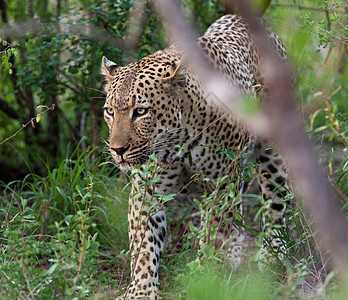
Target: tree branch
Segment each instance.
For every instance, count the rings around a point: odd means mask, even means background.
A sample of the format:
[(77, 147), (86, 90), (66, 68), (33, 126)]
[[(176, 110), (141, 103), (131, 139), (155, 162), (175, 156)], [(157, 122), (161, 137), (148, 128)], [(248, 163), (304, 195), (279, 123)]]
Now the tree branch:
[(30, 124), (34, 127), (35, 121), (38, 123), (40, 119), (38, 118), (40, 117), (44, 114), (48, 112), (49, 110), (52, 111), (54, 110), (55, 106), (53, 103), (51, 107), (47, 107), (46, 110), (41, 113), (40, 113), (35, 117), (31, 118), (29, 121), (24, 124), (21, 125), (23, 126), (19, 129), (13, 134), (9, 137), (8, 137), (4, 140), (1, 143), (0, 141), (0, 146), (12, 138), (16, 136), (16, 135)]
[(314, 151), (313, 146), (307, 135), (303, 129), (301, 120), (296, 111), (295, 102), (291, 95), (286, 88), (289, 74), (283, 73), (287, 71), (286, 65), (280, 61), (274, 50), (266, 41), (266, 31), (256, 19), (252, 9), (247, 1), (234, 1), (240, 13), (249, 25), (254, 35), (256, 46), (260, 52), (261, 56), (265, 58), (265, 69), (269, 70), (273, 70), (281, 67), (283, 76), (279, 76), (279, 72), (269, 72), (266, 76), (271, 92), (264, 106), (264, 114), (269, 122), (270, 136), (278, 145), (287, 160), (291, 172), (303, 196), (304, 202), (311, 214), (316, 227), (318, 230), (326, 249), (330, 250), (336, 267), (343, 274), (347, 271), (348, 263), (348, 226), (338, 207), (338, 203), (329, 187)]
[[(311, 142), (301, 126), (302, 122), (296, 111), (295, 102), (292, 97), (292, 92), (289, 88), (289, 80), (291, 73), (289, 66), (280, 60), (269, 43), (265, 29), (256, 17), (247, 1), (234, 1), (235, 6), (249, 25), (254, 36), (256, 46), (264, 62), (263, 68), (268, 71), (265, 79), (271, 90), (269, 98), (265, 102), (263, 114), (255, 121), (255, 117), (249, 119), (244, 114), (243, 119), (259, 134), (266, 133), (261, 129), (266, 129), (268, 136), (277, 144), (287, 160), (289, 167), (302, 194), (309, 211), (327, 249), (331, 251), (336, 268), (344, 273), (347, 269), (348, 255), (348, 227), (341, 213), (320, 167)], [(231, 93), (231, 86), (216, 73), (204, 57), (195, 42), (196, 37), (188, 23), (183, 17), (179, 8), (172, 0), (155, 0), (164, 21), (168, 24), (168, 28), (174, 40), (183, 50), (186, 61), (208, 90), (235, 116), (241, 118), (241, 111), (239, 107), (238, 92), (235, 88)]]
[(271, 4), (271, 7), (279, 7), (290, 8), (294, 8), (302, 10), (319, 11), (323, 12), (323, 9), (318, 8), (314, 7), (309, 7), (300, 5), (288, 4)]

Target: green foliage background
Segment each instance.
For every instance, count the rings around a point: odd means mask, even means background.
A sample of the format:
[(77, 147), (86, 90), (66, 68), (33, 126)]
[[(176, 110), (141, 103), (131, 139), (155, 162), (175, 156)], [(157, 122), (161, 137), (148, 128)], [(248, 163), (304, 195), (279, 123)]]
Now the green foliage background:
[[(41, 118), (41, 122), (28, 127), (12, 139), (0, 147), (0, 166), (3, 171), (0, 179), (7, 181), (11, 179), (24, 177), (29, 168), (41, 173), (46, 171), (41, 161), (55, 163), (64, 157), (67, 145), (71, 142), (76, 146), (83, 136), (88, 138), (82, 145), (84, 149), (89, 145), (96, 147), (106, 135), (101, 109), (104, 97), (100, 66), (101, 57), (105, 55), (121, 65), (140, 58), (166, 46), (167, 42), (167, 34), (160, 21), (153, 3), (147, 1), (141, 24), (136, 24), (139, 36), (138, 40), (133, 41), (129, 25), (132, 21), (132, 6), (134, 1), (48, 1), (2, 1), (1, 38), (2, 66), (0, 70), (0, 140), (4, 140), (41, 111), (37, 105), (50, 106), (55, 104), (55, 109)], [(324, 91), (329, 96), (336, 91), (334, 106), (338, 104), (339, 111), (346, 110), (347, 90), (344, 85), (346, 78), (346, 51), (337, 51), (346, 47), (347, 37), (346, 19), (342, 13), (346, 9), (344, 1), (335, 1), (335, 10), (326, 9), (327, 1), (321, 1), (320, 6), (317, 1), (277, 1), (253, 1), (268, 7), (265, 17), (285, 42), (295, 69), (298, 94), (302, 107), (312, 113), (311, 108), (323, 107), (317, 93)], [(183, 0), (182, 5), (185, 14), (201, 34), (218, 17), (232, 10), (227, 1), (197, 1)]]
[[(10, 44), (17, 54), (3, 60), (11, 64), (11, 68), (6, 64), (1, 69), (0, 86), (2, 103), (6, 103), (7, 107), (1, 110), (0, 139), (4, 139), (39, 112), (37, 105), (50, 106), (54, 104), (55, 110), (43, 117), (41, 123), (35, 123), (34, 127), (28, 128), (0, 148), (1, 156), (0, 166), (4, 171), (0, 179), (7, 180), (20, 177), (27, 171), (26, 161), (30, 161), (30, 167), (40, 172), (44, 171), (42, 160), (54, 163), (64, 157), (67, 145), (72, 142), (76, 145), (84, 135), (87, 139), (83, 146), (90, 145), (96, 146), (100, 145), (99, 130), (103, 123), (101, 109), (104, 98), (100, 68), (101, 56), (106, 55), (123, 65), (131, 59), (137, 59), (165, 46), (162, 27), (150, 4), (146, 6), (144, 24), (141, 24), (141, 37), (136, 46), (136, 50), (131, 51), (126, 48), (124, 41), (127, 37), (127, 27), (132, 1), (47, 1), (34, 2), (28, 1), (2, 1), (6, 6), (6, 18), (1, 21), (1, 37)], [(103, 136), (107, 136), (103, 130)]]
[[(168, 42), (166, 29), (162, 24), (152, 1), (146, 1), (142, 22), (135, 27), (140, 39), (132, 40), (131, 24), (134, 1), (80, 0), (34, 1), (0, 0), (1, 17), (0, 22), (0, 143), (20, 129), (22, 125), (34, 118), (29, 125), (12, 138), (0, 145), (0, 219), (2, 223), (0, 230), (1, 255), (0, 260), (0, 296), (5, 299), (45, 299), (56, 297), (110, 299), (127, 284), (127, 244), (127, 182), (109, 161), (103, 141), (108, 136), (102, 115), (104, 96), (100, 63), (103, 55), (123, 66), (166, 46)], [(254, 4), (263, 2), (264, 17), (285, 43), (295, 73), (295, 94), (306, 129), (313, 141), (330, 183), (342, 201), (342, 206), (347, 210), (348, 178), (347, 135), (348, 131), (347, 46), (347, 7), (345, 1), (305, 0), (286, 0), (258, 1), (254, 0)], [(291, 245), (300, 258), (291, 266), (285, 266), (290, 274), (284, 281), (275, 273), (259, 274), (250, 266), (251, 273), (229, 272), (208, 248), (205, 254), (207, 263), (199, 266), (195, 261), (195, 256), (187, 249), (176, 258), (165, 257), (161, 270), (161, 290), (165, 299), (262, 299), (290, 297), (305, 298), (302, 287), (309, 285), (316, 291), (317, 285), (308, 280), (308, 275), (325, 277), (318, 280), (322, 287), (319, 296), (340, 299), (341, 291), (337, 288), (323, 265), (319, 273), (316, 268), (323, 255), (316, 247), (315, 235), (308, 224), (302, 227), (302, 221), (309, 223), (298, 206), (292, 220), (297, 234)], [(215, 20), (233, 9), (226, 0), (212, 1), (182, 0), (183, 12), (200, 34)], [(39, 122), (35, 117), (52, 104), (56, 108), (42, 115)], [(301, 249), (306, 240), (309, 248)]]

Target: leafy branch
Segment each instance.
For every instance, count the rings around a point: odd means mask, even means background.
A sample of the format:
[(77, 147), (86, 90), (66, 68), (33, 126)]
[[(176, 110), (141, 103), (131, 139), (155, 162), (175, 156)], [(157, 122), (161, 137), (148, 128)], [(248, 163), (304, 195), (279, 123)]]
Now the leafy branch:
[[(0, 146), (12, 138), (16, 136), (19, 132), (25, 128), (30, 124), (34, 127), (35, 127), (34, 122), (38, 123), (40, 122), (40, 118), (41, 116), (49, 111), (53, 111), (55, 107), (55, 105), (53, 104), (49, 107), (46, 106), (46, 110), (38, 114), (34, 117), (30, 119), (27, 123), (21, 125), (23, 126), (12, 135), (4, 140), (0, 143)], [(42, 107), (43, 106), (39, 106), (38, 108)]]
[[(318, 47), (322, 47), (324, 48), (329, 44), (331, 44), (330, 51), (334, 43), (342, 44), (346, 49), (348, 40), (346, 36), (347, 34), (347, 9), (344, 3), (345, 2), (341, 0), (339, 1), (332, 1), (331, 6), (327, 1), (323, 1), (319, 9), (325, 14), (325, 18), (317, 21), (313, 18), (314, 14), (312, 10), (304, 19), (306, 27), (312, 32), (316, 33), (318, 35), (319, 39)], [(317, 50), (319, 53), (320, 49)]]
[(12, 64), (10, 61), (11, 56), (14, 55), (14, 56), (18, 54), (16, 46), (18, 45), (16, 45), (14, 46), (8, 42), (0, 38), (0, 42), (2, 45), (3, 50), (0, 50), (0, 54), (2, 55), (2, 64), (6, 70), (7, 68), (10, 75), (14, 72), (13, 71), (12, 68), (11, 70)]

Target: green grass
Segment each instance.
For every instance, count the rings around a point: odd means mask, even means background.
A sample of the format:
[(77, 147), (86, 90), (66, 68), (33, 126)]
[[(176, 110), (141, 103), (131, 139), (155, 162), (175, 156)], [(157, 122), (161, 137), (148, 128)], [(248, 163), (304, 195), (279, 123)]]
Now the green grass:
[[(114, 167), (106, 165), (99, 167), (100, 161), (91, 162), (91, 152), (76, 153), (78, 149), (53, 169), (47, 166), (48, 177), (40, 177), (34, 174), (28, 175), (24, 180), (2, 184), (0, 215), (0, 219), (3, 220), (0, 232), (1, 249), (0, 268), (0, 293), (4, 299), (49, 299), (53, 297), (80, 298), (91, 294), (96, 290), (112, 288), (116, 285), (118, 274), (107, 276), (108, 272), (113, 273), (125, 265), (120, 254), (120, 250), (127, 248), (127, 191), (123, 191), (123, 185), (118, 178), (119, 174)], [(110, 269), (116, 265), (115, 271)]]

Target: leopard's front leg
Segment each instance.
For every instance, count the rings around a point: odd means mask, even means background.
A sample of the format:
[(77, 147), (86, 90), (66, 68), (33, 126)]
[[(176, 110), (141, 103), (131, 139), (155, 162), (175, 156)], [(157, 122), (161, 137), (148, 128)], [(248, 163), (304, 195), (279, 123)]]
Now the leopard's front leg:
[(262, 196), (265, 202), (265, 210), (262, 222), (262, 230), (268, 234), (268, 236), (264, 241), (264, 246), (261, 250), (260, 267), (261, 269), (266, 261), (268, 263), (274, 260), (274, 255), (271, 254), (270, 250), (274, 251), (278, 254), (278, 258), (282, 261), (286, 253), (286, 249), (282, 239), (282, 231), (285, 226), (285, 220), (284, 216), (286, 208), (288, 195), (288, 175), (286, 165), (280, 154), (276, 151), (275, 147), (264, 141), (259, 141), (255, 152), (257, 160), (260, 164), (258, 181)]
[(163, 207), (159, 207), (153, 198), (148, 192), (140, 188), (137, 179), (133, 184), (131, 194), (130, 194), (128, 215), (129, 229), (131, 264), (131, 281), (128, 287), (125, 295), (125, 299), (159, 299), (158, 294), (158, 270), (160, 258), (163, 251), (166, 231), (166, 215)]

